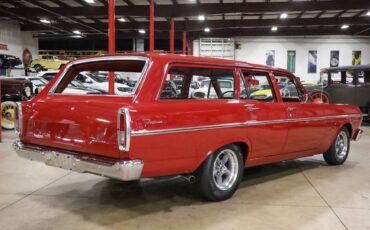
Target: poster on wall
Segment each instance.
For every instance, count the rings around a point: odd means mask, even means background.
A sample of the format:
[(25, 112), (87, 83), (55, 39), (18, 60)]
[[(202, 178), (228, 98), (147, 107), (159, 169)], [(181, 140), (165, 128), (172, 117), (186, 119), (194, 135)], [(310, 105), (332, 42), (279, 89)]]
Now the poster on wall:
[(339, 65), (339, 51), (335, 50), (336, 51), (331, 51), (330, 56), (330, 67), (338, 67)]
[(273, 66), (274, 68), (275, 64), (275, 50), (267, 50), (266, 53), (266, 65), (271, 66)]
[(362, 55), (361, 51), (353, 51), (352, 54), (352, 65), (361, 65), (361, 61)]
[(310, 50), (308, 53), (308, 73), (317, 73), (317, 51), (315, 50)]
[(288, 52), (287, 50), (287, 70), (292, 73), (295, 73), (296, 59), (296, 51), (289, 50)]

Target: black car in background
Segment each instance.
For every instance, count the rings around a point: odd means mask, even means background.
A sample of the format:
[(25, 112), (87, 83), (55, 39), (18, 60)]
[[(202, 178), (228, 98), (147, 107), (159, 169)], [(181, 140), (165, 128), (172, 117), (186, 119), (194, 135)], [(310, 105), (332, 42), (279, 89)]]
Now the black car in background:
[(353, 104), (359, 106), (363, 113), (368, 115), (369, 119), (370, 111), (370, 65), (360, 65), (356, 66), (347, 66), (330, 68), (326, 68), (321, 70), (320, 82), (323, 86), (323, 91), (328, 95), (330, 103), (339, 104)]
[(5, 54), (0, 54), (0, 69), (5, 69), (12, 68), (14, 67), (22, 64), (22, 61), (18, 58), (14, 56)]

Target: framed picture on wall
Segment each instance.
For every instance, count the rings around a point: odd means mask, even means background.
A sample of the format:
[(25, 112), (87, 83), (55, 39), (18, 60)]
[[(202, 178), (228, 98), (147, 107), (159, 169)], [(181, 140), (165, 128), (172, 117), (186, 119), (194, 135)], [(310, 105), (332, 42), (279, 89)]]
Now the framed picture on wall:
[(333, 51), (331, 51), (330, 56), (330, 67), (338, 67), (339, 65), (339, 51), (337, 50)]
[(287, 70), (292, 73), (295, 73), (296, 63), (296, 51), (290, 50), (288, 50), (287, 53)]
[(317, 51), (315, 50), (310, 50), (308, 53), (308, 73), (317, 73)]
[(362, 53), (361, 51), (353, 51), (352, 54), (352, 65), (361, 65)]
[(275, 65), (275, 50), (267, 50), (266, 53), (266, 65), (274, 67)]

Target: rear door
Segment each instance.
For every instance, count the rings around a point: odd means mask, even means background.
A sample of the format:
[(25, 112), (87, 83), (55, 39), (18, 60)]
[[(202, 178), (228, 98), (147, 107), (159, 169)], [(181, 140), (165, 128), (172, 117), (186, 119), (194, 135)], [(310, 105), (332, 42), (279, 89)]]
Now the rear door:
[(286, 140), (287, 130), (287, 124), (284, 122), (286, 118), (286, 113), (284, 105), (278, 102), (276, 96), (272, 81), (267, 71), (242, 69), (240, 72), (241, 76), (240, 89), (241, 94), (240, 96), (243, 107), (244, 120), (257, 124), (248, 126), (244, 129), (245, 134), (250, 140), (252, 144), (251, 158), (261, 158), (281, 154)]

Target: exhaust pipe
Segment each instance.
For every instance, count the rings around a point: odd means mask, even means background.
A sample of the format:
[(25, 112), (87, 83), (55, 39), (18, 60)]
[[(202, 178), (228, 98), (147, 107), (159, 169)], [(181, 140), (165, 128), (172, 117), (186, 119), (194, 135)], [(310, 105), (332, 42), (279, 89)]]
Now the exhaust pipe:
[(181, 177), (186, 181), (189, 183), (194, 183), (196, 181), (196, 177), (194, 175), (188, 174), (190, 175), (182, 175)]

